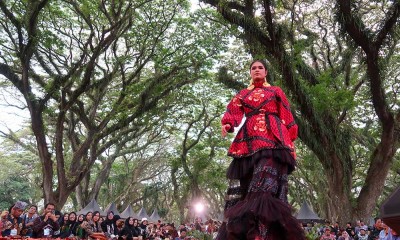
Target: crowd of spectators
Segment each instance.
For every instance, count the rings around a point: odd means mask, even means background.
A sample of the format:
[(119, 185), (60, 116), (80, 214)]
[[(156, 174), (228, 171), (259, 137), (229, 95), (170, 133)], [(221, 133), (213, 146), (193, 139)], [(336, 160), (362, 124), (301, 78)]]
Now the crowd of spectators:
[(36, 238), (84, 239), (115, 240), (183, 240), (212, 239), (217, 235), (218, 227), (222, 222), (211, 220), (211, 219), (203, 223), (202, 218), (196, 218), (195, 222), (176, 226), (172, 223), (165, 223), (160, 220), (156, 221), (150, 221), (146, 218), (139, 219), (132, 217), (125, 219), (121, 219), (119, 215), (115, 215), (112, 211), (107, 212), (106, 216), (101, 216), (99, 211), (95, 211), (77, 215), (75, 212), (63, 213), (55, 209), (55, 205), (49, 202), (44, 206), (43, 215), (38, 215), (36, 206), (31, 206), (27, 209), (25, 214), (23, 214), (26, 207), (25, 203), (18, 201), (7, 211), (1, 212), (0, 231), (2, 237), (10, 237), (15, 238), (19, 237)]
[(325, 221), (325, 224), (320, 224), (315, 222), (311, 222), (304, 226), (304, 230), (308, 239), (317, 240), (400, 240), (400, 236), (392, 229), (385, 224), (380, 218), (375, 218), (375, 223), (371, 226), (367, 226), (362, 219), (357, 221), (354, 227), (351, 222), (347, 222), (345, 226), (341, 227), (338, 221), (333, 224), (332, 225), (329, 221)]
[[(100, 212), (96, 211), (78, 215), (74, 212), (65, 213), (63, 214), (55, 209), (55, 205), (51, 203), (46, 204), (42, 214), (38, 215), (36, 206), (32, 205), (27, 208), (27, 204), (20, 201), (18, 201), (6, 211), (1, 212), (0, 231), (2, 237), (6, 237), (10, 236), (14, 238), (20, 237), (35, 238), (83, 239), (116, 240), (194, 240), (207, 239), (211, 240), (215, 238), (221, 223), (222, 222), (210, 219), (204, 222), (199, 217), (192, 223), (181, 224), (178, 226), (172, 223), (165, 223), (160, 220), (156, 221), (150, 221), (146, 218), (139, 219), (132, 217), (126, 219), (122, 219), (111, 211), (107, 212), (107, 216), (101, 216)], [(354, 228), (350, 222), (341, 228), (338, 222), (331, 224), (328, 220), (325, 224), (313, 223), (309, 223), (303, 227), (308, 239), (317, 240), (400, 240), (400, 236), (393, 230), (383, 223), (380, 218), (376, 218), (374, 226), (366, 226), (362, 220), (356, 222)]]

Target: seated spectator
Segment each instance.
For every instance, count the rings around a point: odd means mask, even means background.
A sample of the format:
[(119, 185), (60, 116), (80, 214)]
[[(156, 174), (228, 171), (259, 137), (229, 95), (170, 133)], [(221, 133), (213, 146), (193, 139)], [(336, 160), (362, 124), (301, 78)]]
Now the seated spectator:
[(179, 236), (178, 232), (173, 223), (169, 224), (168, 223), (165, 227), (165, 231), (169, 238), (172, 240), (178, 237), (179, 237)]
[[(124, 228), (125, 224), (125, 221), (122, 219), (118, 219), (117, 218), (116, 223), (118, 235), (120, 235), (120, 231)], [(119, 217), (120, 216), (116, 215), (117, 216)]]
[(355, 235), (358, 235), (360, 233), (361, 225), (361, 220), (357, 220), (356, 223), (356, 225), (354, 229), (355, 233)]
[(120, 231), (119, 238), (120, 239), (132, 240), (135, 238), (139, 237), (141, 232), (139, 227), (138, 226), (138, 220), (131, 217), (130, 217), (125, 220), (125, 224), (124, 228)]
[(76, 230), (75, 235), (78, 239), (87, 239), (87, 235), (86, 232), (82, 226), (82, 225), (85, 220), (85, 216), (82, 214), (80, 214), (77, 219), (77, 226)]
[(181, 240), (186, 238), (187, 236), (187, 230), (185, 228), (181, 228), (183, 229), (180, 229), (180, 236), (176, 238), (174, 239), (176, 240)]
[(336, 237), (332, 234), (331, 233), (331, 229), (330, 227), (326, 227), (324, 230), (324, 234), (321, 236), (320, 240), (336, 240)]
[(54, 231), (53, 236), (54, 238), (58, 238), (60, 235), (61, 231), (61, 227), (64, 225), (63, 220), (62, 214), (59, 210), (55, 210), (54, 213), (56, 220), (58, 223), (60, 227), (58, 230)]
[(334, 224), (330, 226), (331, 228), (331, 232), (334, 236), (335, 234), (335, 237), (338, 237), (340, 232), (339, 222), (335, 222)]
[(195, 219), (195, 229), (199, 231), (202, 231), (202, 218), (198, 217), (196, 218)]
[(92, 221), (93, 213), (89, 211), (88, 213), (87, 211), (85, 218), (87, 222), (88, 222)]
[(368, 240), (369, 238), (369, 236), (367, 232), (364, 228), (360, 228), (359, 230), (359, 234), (357, 236), (356, 234), (355, 240)]
[(147, 231), (148, 219), (146, 218), (142, 218), (141, 220), (141, 224), (139, 226), (141, 229), (141, 236), (144, 238), (142, 239), (146, 239), (148, 234), (150, 234)]
[(360, 220), (360, 229), (364, 229), (367, 233), (368, 229), (368, 226), (366, 225), (365, 224), (363, 220)]
[(149, 238), (151, 239), (153, 237), (154, 240), (160, 240), (165, 238), (163, 232), (159, 229), (154, 228), (154, 234), (152, 237), (151, 233)]
[(381, 232), (382, 228), (382, 220), (379, 218), (375, 218), (375, 223), (370, 233), (370, 237), (371, 239), (375, 239), (379, 237), (379, 233)]
[[(72, 212), (68, 214), (68, 219), (64, 225), (63, 229), (61, 230), (60, 237), (63, 238), (72, 237), (76, 235), (76, 231), (78, 226), (78, 224), (76, 220), (76, 213), (74, 212)], [(64, 220), (65, 222), (65, 217)]]
[(178, 234), (179, 237), (180, 235), (180, 231), (182, 230), (186, 230), (186, 228), (185, 224), (182, 223), (178, 228), (178, 232), (177, 230)]
[(350, 237), (354, 238), (355, 236), (355, 232), (353, 227), (352, 226), (351, 222), (349, 222), (346, 224), (346, 227), (345, 231), (347, 232)]
[(106, 220), (101, 223), (102, 230), (105, 234), (108, 237), (114, 238), (117, 234), (118, 236), (118, 231), (116, 223), (117, 218), (115, 217), (113, 212), (111, 211), (110, 210), (107, 214)]
[(391, 230), (386, 224), (382, 223), (381, 224), (382, 230), (380, 231), (379, 236), (379, 240), (391, 240)]
[(54, 237), (54, 233), (60, 229), (60, 227), (55, 214), (55, 205), (52, 203), (47, 203), (45, 206), (44, 212), (42, 216), (36, 218), (32, 226), (33, 232), (33, 237), (38, 238), (42, 238), (47, 237), (49, 238)]
[(391, 232), (391, 236), (392, 236), (391, 240), (400, 240), (400, 236), (399, 233), (398, 235), (396, 231), (392, 229)]
[(103, 222), (104, 222), (104, 218), (102, 217), (100, 217), (98, 221), (100, 225), (101, 227)]
[(102, 230), (101, 226), (99, 222), (100, 217), (100, 213), (97, 211), (96, 210), (93, 214), (92, 220), (90, 222), (84, 221), (81, 226), (82, 226), (87, 233), (88, 237), (92, 239), (106, 239), (105, 235)]
[(65, 229), (68, 222), (69, 214), (67, 213), (61, 214), (60, 212), (60, 218), (59, 216), (58, 220), (60, 227), (60, 233), (59, 233), (55, 235), (60, 236), (62, 232), (65, 232)]
[(69, 219), (69, 213), (64, 213), (62, 220), (58, 223), (60, 223), (60, 228), (62, 228), (62, 226), (66, 225), (68, 223)]
[(23, 227), (23, 220), (21, 217), (22, 214), (27, 205), (26, 203), (21, 201), (17, 201), (14, 205), (10, 207), (8, 217), (7, 215), (7, 220), (13, 224), (8, 228), (7, 228), (1, 233), (3, 237), (6, 236), (20, 236), (20, 233)]
[(0, 216), (1, 221), (0, 222), (0, 232), (2, 232), (7, 229), (11, 229), (12, 224), (8, 219), (9, 212), (7, 211), (3, 211)]
[(214, 221), (211, 219), (209, 219), (208, 223), (207, 221), (207, 226), (206, 231), (207, 233), (212, 235), (215, 231), (216, 233), (216, 227)]
[(353, 238), (349, 236), (350, 235), (346, 232), (348, 231), (342, 231), (341, 237), (340, 235), (338, 239), (339, 240), (353, 240)]
[(33, 205), (32, 204), (29, 208), (27, 213), (23, 215), (22, 214), (23, 224), (23, 228), (21, 232), (21, 235), (24, 236), (31, 237), (33, 236), (33, 232), (32, 227), (34, 220), (38, 217), (37, 210), (37, 206)]
[(313, 223), (312, 222), (308, 222), (303, 228), (303, 229), (305, 232), (306, 233), (310, 233), (312, 231), (313, 225), (312, 227)]

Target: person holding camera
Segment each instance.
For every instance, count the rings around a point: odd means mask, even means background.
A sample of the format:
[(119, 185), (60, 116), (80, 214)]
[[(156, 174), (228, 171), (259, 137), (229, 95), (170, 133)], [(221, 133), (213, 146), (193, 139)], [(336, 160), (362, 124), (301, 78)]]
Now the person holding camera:
[(11, 236), (20, 236), (23, 224), (23, 219), (21, 218), (21, 214), (22, 214), (27, 205), (27, 203), (21, 201), (17, 201), (16, 203), (9, 208), (9, 213), (6, 218), (8, 222), (11, 222), (12, 224), (7, 226), (1, 233), (2, 237)]
[(51, 203), (46, 203), (43, 215), (35, 219), (32, 227), (33, 233), (33, 237), (36, 238), (52, 238), (54, 233), (60, 229), (60, 226), (57, 220), (55, 213), (55, 204)]

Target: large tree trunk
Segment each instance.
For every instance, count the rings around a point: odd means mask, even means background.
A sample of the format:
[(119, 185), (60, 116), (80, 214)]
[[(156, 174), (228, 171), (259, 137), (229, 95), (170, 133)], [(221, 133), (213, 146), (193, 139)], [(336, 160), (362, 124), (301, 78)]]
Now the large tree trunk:
[[(351, 176), (346, 175), (346, 173), (340, 159), (336, 156), (332, 156), (328, 161), (332, 161), (332, 168), (328, 169), (325, 169), (329, 189), (326, 189), (328, 195), (329, 203), (329, 211), (326, 217), (332, 221), (339, 221), (340, 223), (344, 223), (352, 219), (352, 207), (350, 199), (350, 191), (351, 185), (345, 183), (346, 179), (351, 179)], [(335, 168), (335, 170), (331, 169)]]
[(44, 128), (40, 111), (33, 109), (31, 114), (32, 122), (32, 129), (36, 139), (39, 156), (39, 158), (42, 162), (43, 186), (43, 191), (44, 199), (46, 203), (50, 202), (55, 203), (56, 200), (53, 194), (53, 162), (51, 158), (51, 155), (48, 150), (46, 138), (43, 129)]
[(173, 194), (175, 203), (176, 203), (179, 210), (179, 220), (180, 222), (184, 222), (185, 220), (185, 210), (188, 206), (187, 205), (187, 192), (180, 193), (183, 191), (179, 186), (176, 176), (176, 174), (178, 170), (178, 166), (176, 165), (172, 167), (171, 172), (171, 177), (173, 188)]
[(371, 163), (368, 170), (364, 185), (359, 195), (357, 205), (354, 212), (354, 217), (361, 218), (369, 217), (371, 213), (374, 209), (376, 205), (376, 201), (381, 195), (383, 191), (384, 184), (389, 170), (392, 164), (395, 153), (398, 147), (394, 145), (399, 144), (396, 140), (399, 136), (395, 133), (393, 124), (385, 124), (381, 138), (381, 141), (375, 149), (371, 155)]

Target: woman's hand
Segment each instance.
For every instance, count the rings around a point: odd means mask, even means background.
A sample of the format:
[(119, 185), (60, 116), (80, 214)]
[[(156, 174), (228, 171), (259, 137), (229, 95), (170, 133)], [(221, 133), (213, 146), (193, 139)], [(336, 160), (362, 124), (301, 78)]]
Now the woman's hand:
[(222, 125), (221, 132), (222, 137), (226, 137), (227, 134), (230, 129), (231, 129), (231, 125), (229, 124), (224, 124), (226, 125)]

